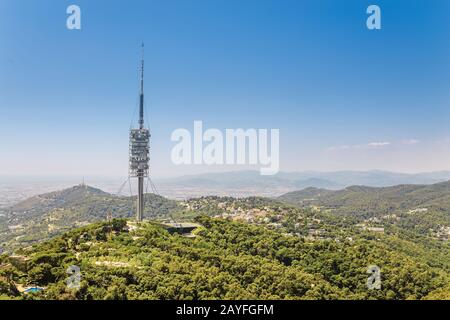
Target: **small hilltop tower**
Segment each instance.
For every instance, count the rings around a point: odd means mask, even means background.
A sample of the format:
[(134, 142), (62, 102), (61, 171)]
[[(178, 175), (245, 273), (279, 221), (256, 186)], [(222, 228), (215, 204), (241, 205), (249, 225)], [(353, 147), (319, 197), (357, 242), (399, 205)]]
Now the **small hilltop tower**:
[(144, 205), (144, 179), (149, 177), (149, 153), (150, 149), (149, 145), (150, 139), (150, 131), (144, 127), (144, 44), (142, 44), (141, 74), (140, 81), (139, 117), (138, 124), (138, 128), (136, 129), (131, 128), (129, 136), (129, 176), (132, 177), (137, 178), (138, 186), (136, 219), (137, 223), (143, 221)]

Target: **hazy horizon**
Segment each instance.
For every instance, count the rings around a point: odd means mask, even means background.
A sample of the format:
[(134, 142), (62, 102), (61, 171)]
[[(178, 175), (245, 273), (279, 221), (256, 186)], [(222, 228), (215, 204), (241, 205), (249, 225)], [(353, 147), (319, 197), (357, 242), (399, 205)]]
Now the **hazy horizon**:
[[(84, 179), (127, 179), (129, 175), (91, 175), (69, 174), (42, 174), (38, 173), (34, 174), (10, 174), (0, 173), (0, 177), (11, 178), (38, 178), (61, 179), (76, 179), (80, 180), (80, 184)], [(394, 171), (378, 169), (358, 170), (344, 169), (342, 170), (332, 170), (328, 171), (316, 170), (302, 170), (286, 171), (282, 170), (272, 177), (275, 177), (281, 174), (315, 173), (322, 174), (351, 172), (354, 173), (363, 173), (376, 172), (396, 174), (411, 175), (429, 174), (438, 173), (450, 173), (450, 169), (448, 170), (419, 171), (415, 172), (398, 171)], [(256, 169), (242, 169), (238, 170), (208, 171), (202, 171), (197, 173), (179, 174), (160, 176), (154, 176), (150, 175), (151, 179), (159, 180), (172, 179), (187, 177), (204, 175), (248, 173), (251, 172), (259, 175), (259, 171)], [(272, 176), (268, 176), (269, 179)]]

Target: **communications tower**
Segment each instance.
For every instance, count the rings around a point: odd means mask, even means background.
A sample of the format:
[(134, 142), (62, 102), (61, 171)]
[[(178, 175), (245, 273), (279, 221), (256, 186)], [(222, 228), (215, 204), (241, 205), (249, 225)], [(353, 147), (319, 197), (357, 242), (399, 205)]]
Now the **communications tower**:
[(144, 207), (144, 179), (148, 177), (149, 171), (149, 151), (150, 131), (144, 127), (144, 44), (142, 44), (141, 74), (140, 79), (139, 119), (137, 129), (130, 128), (129, 155), (129, 176), (137, 178), (138, 184), (137, 204), (136, 213), (136, 221), (140, 223), (143, 219)]

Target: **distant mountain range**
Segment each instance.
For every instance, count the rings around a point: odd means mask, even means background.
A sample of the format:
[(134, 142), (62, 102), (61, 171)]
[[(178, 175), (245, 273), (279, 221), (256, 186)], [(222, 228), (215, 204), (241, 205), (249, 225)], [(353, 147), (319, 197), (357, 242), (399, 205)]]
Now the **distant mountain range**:
[[(301, 190), (309, 187), (322, 188), (332, 190), (336, 190), (355, 185), (363, 185), (373, 187), (384, 187), (405, 184), (432, 184), (450, 180), (450, 171), (446, 171), (411, 174), (374, 170), (372, 171), (347, 171), (325, 172), (312, 171), (296, 172), (281, 172), (273, 176), (263, 176), (257, 171), (241, 171), (218, 173), (213, 173), (185, 176), (176, 178), (157, 180), (157, 184), (163, 195), (176, 198), (195, 196), (209, 194), (239, 196), (250, 196), (254, 195), (265, 196), (278, 196), (290, 191)], [(178, 189), (179, 194), (175, 194)]]
[[(167, 198), (181, 200), (210, 195), (240, 197), (258, 196), (269, 197), (275, 197), (280, 196), (288, 192), (300, 190), (310, 187), (337, 190), (354, 185), (362, 185), (376, 187), (384, 187), (405, 184), (432, 184), (450, 180), (450, 171), (410, 174), (381, 171), (346, 171), (324, 172), (313, 171), (295, 172), (281, 172), (273, 176), (261, 176), (259, 171), (249, 171), (238, 171), (192, 175), (162, 179), (153, 179), (159, 194)], [(12, 177), (0, 177), (0, 208), (9, 207), (14, 204), (39, 194), (68, 188), (79, 183), (82, 179), (75, 177), (69, 178), (65, 177)], [(92, 186), (113, 194), (117, 194), (125, 178), (121, 177), (87, 177), (86, 181)], [(128, 188), (123, 188), (121, 195), (130, 195)], [(131, 184), (132, 194), (137, 194), (133, 184)]]

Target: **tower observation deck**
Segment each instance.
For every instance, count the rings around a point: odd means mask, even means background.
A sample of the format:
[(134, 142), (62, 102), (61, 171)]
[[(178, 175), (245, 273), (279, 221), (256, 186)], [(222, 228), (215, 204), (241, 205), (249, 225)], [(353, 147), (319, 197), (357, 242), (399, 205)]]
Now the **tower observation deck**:
[(150, 149), (149, 145), (150, 139), (150, 131), (144, 127), (144, 49), (143, 51), (144, 46), (142, 43), (142, 54), (141, 67), (140, 88), (139, 111), (139, 119), (138, 123), (139, 127), (136, 129), (130, 129), (129, 140), (129, 176), (137, 178), (138, 182), (137, 206), (136, 213), (136, 221), (139, 222), (143, 220), (144, 206), (144, 180), (149, 174), (149, 155)]

